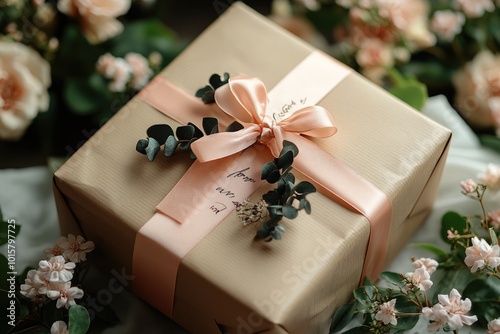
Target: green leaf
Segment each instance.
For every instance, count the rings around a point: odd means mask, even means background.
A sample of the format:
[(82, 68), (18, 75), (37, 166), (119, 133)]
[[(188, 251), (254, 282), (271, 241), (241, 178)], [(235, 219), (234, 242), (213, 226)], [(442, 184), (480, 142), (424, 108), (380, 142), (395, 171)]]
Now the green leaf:
[(500, 315), (500, 279), (494, 277), (490, 277), (486, 279), (478, 279), (470, 282), (463, 292), (462, 294), (462, 298), (468, 298), (471, 300), (472, 304), (471, 314), (477, 314), (479, 323), (484, 326), (490, 321), (496, 318)]
[(465, 230), (467, 226), (466, 223), (466, 219), (462, 216), (456, 212), (449, 211), (442, 217), (441, 224), (441, 229), (440, 236), (441, 234), (441, 239), (450, 244), (452, 243), (447, 237), (447, 231), (452, 229), (461, 233)]
[[(420, 313), (420, 308), (412, 302), (410, 302), (407, 296), (401, 295), (396, 297), (396, 301), (395, 308), (398, 312), (407, 313)], [(413, 328), (417, 323), (419, 319), (418, 315), (410, 316), (400, 317), (397, 322), (396, 329), (399, 330), (407, 331)]]
[(13, 242), (20, 231), (20, 225), (11, 223), (8, 222), (10, 221), (3, 222), (5, 221), (1, 221), (0, 224), (1, 224), (0, 229), (0, 246), (7, 244), (9, 241), (9, 236), (12, 241), (10, 242)]
[(432, 280), (434, 284), (427, 292), (428, 298), (434, 303), (438, 302), (437, 294), (448, 294), (454, 288), (462, 292), (465, 288), (474, 278), (469, 269), (465, 267), (459, 268), (446, 268), (446, 269), (439, 267), (432, 275)]
[(367, 326), (358, 326), (360, 327), (355, 327), (348, 330), (342, 333), (345, 334), (366, 334), (370, 333), (370, 328)]
[(412, 244), (412, 247), (421, 249), (429, 251), (433, 253), (437, 256), (439, 257), (446, 258), (449, 256), (447, 252), (436, 246), (432, 244), (420, 243), (415, 243), (417, 244)]
[(391, 94), (400, 99), (409, 105), (417, 110), (421, 110), (425, 104), (428, 97), (426, 86), (420, 83), (416, 82), (410, 82), (400, 86), (388, 90)]
[(148, 145), (145, 150), (149, 161), (153, 161), (156, 155), (160, 149), (160, 144), (153, 138), (148, 138)]
[(385, 271), (387, 272), (382, 272), (380, 275), (380, 279), (384, 280), (389, 283), (393, 284), (399, 287), (403, 287), (405, 285), (404, 280), (399, 273), (391, 272)]
[(266, 177), (266, 181), (271, 184), (275, 183), (280, 180), (281, 175), (279, 171), (277, 170), (270, 172), (268, 176)]
[(195, 134), (195, 127), (191, 125), (187, 125), (185, 126), (179, 126), (176, 130), (176, 135), (179, 140), (191, 140)]
[(209, 78), (209, 82), (210, 84), (214, 89), (215, 90), (220, 87), (228, 83), (229, 77), (230, 77), (228, 72), (224, 73), (222, 77), (220, 75), (216, 74), (211, 74), (213, 75)]
[(350, 323), (355, 314), (356, 306), (354, 302), (349, 304), (345, 304), (340, 307), (335, 313), (332, 320), (330, 327), (330, 333), (334, 333), (341, 330)]
[(86, 309), (82, 306), (78, 305), (70, 306), (69, 313), (69, 324), (68, 329), (71, 334), (85, 334), (89, 328), (90, 324), (90, 318), (88, 313)]
[(481, 144), (485, 146), (500, 152), (500, 137), (492, 135), (480, 135), (479, 137)]
[(192, 126), (194, 129), (194, 133), (193, 138), (198, 138), (198, 139), (204, 136), (203, 132), (193, 123), (189, 122), (188, 125)]
[(489, 228), (489, 232), (491, 240), (491, 244), (492, 246), (494, 245), (498, 245), (498, 238), (494, 229), (493, 228)]
[(228, 132), (235, 132), (244, 129), (244, 126), (236, 121), (234, 122), (233, 122), (227, 127), (225, 131)]
[(202, 121), (202, 124), (204, 131), (207, 135), (214, 134), (219, 132), (218, 123), (218, 122), (217, 118), (209, 117), (204, 117)]
[(146, 154), (146, 149), (149, 143), (148, 139), (139, 139), (136, 145), (136, 151), (142, 154)]
[[(212, 93), (213, 96), (213, 88), (210, 86), (206, 85), (206, 86), (197, 90), (195, 94), (196, 97), (201, 98), (207, 94), (208, 93)], [(203, 102), (205, 102), (204, 100)]]
[(166, 139), (164, 147), (164, 155), (168, 157), (172, 156), (174, 153), (179, 143), (172, 134), (171, 136), (170, 136)]
[(276, 164), (278, 169), (286, 170), (290, 167), (292, 166), (294, 158), (293, 152), (291, 151), (287, 151), (287, 152), (281, 155), (280, 156), (277, 160), (278, 160), (277, 164)]
[[(261, 178), (262, 180), (267, 179), (270, 174), (277, 171), (279, 169), (273, 161), (270, 161), (263, 165), (262, 169), (261, 170)], [(277, 182), (277, 180), (273, 182), (269, 182), (272, 183)], [(278, 174), (278, 180), (279, 178), (279, 172)]]
[(273, 239), (280, 240), (282, 239), (281, 235), (278, 231), (274, 230), (270, 232), (271, 235)]
[(283, 146), (282, 150), (280, 154), (280, 157), (287, 153), (289, 151), (291, 151), (292, 152), (294, 157), (296, 157), (298, 155), (299, 151), (297, 146), (293, 143), (289, 141), (284, 140), (283, 142)]
[(298, 212), (297, 209), (292, 206), (286, 205), (287, 206), (283, 206), (282, 210), (283, 216), (290, 219), (294, 219), (298, 216)]
[(49, 326), (51, 326), (54, 322), (65, 319), (61, 309), (56, 308), (56, 301), (52, 301), (46, 304), (45, 304), (42, 310), (42, 317), (45, 323)]
[(109, 106), (111, 102), (111, 96), (105, 80), (102, 76), (96, 73), (94, 73), (89, 76), (80, 78), (71, 77), (67, 79), (63, 88), (63, 94), (64, 100), (72, 112), (78, 115), (87, 115), (96, 113)]
[(376, 284), (367, 276), (366, 276), (363, 281), (363, 286), (373, 286)]
[(315, 186), (311, 183), (307, 181), (303, 181), (301, 182), (295, 186), (293, 190), (300, 195), (305, 196), (308, 194), (316, 192), (316, 190)]
[(152, 126), (147, 129), (147, 136), (153, 138), (159, 143), (164, 143), (167, 139), (169, 136), (173, 136), (174, 133), (172, 128), (167, 124), (157, 124)]
[(371, 299), (373, 296), (374, 288), (376, 287), (372, 286), (363, 286), (354, 290), (353, 294), (355, 299), (361, 304), (365, 306), (370, 305), (371, 303)]

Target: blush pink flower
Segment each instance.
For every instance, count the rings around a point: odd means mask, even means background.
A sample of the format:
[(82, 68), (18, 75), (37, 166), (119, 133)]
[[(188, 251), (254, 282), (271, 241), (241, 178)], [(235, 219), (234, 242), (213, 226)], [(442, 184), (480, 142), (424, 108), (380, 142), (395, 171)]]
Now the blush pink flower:
[(438, 266), (439, 265), (437, 261), (431, 258), (421, 258), (412, 262), (412, 265), (415, 269), (422, 268), (426, 269), (430, 275), (435, 272)]
[(456, 12), (449, 10), (437, 10), (433, 15), (430, 25), (432, 31), (441, 39), (445, 41), (451, 41), (460, 33), (465, 22), (465, 18), (462, 13)]
[(102, 42), (117, 35), (123, 31), (123, 25), (116, 18), (127, 13), (131, 4), (131, 0), (59, 0), (58, 7), (61, 12), (78, 20), (85, 36), (90, 43), (95, 44)]
[(479, 269), (483, 269), (486, 265), (495, 268), (500, 266), (500, 248), (498, 245), (490, 246), (484, 239), (480, 239), (476, 237), (471, 238), (472, 246), (466, 249), (466, 256), (464, 261), (467, 266), (471, 268), (471, 272), (474, 273)]
[(50, 330), (51, 330), (51, 334), (69, 334), (69, 331), (67, 326), (65, 322), (63, 321), (57, 321), (53, 323)]
[(448, 324), (451, 330), (457, 330), (465, 325), (469, 326), (473, 323), (477, 321), (477, 316), (469, 316), (465, 315), (470, 311), (472, 305), (471, 300), (467, 298), (464, 300), (461, 299), (461, 295), (459, 293), (456, 289), (452, 289), (449, 295), (439, 294), (438, 297), (439, 303), (444, 306), (448, 315)]
[(455, 232), (454, 234), (451, 230), (447, 230), (447, 238), (450, 240), (455, 238), (456, 237)]
[(52, 283), (48, 286), (46, 296), (53, 300), (57, 300), (56, 307), (59, 308), (64, 307), (69, 308), (74, 305), (76, 305), (75, 299), (79, 299), (83, 297), (84, 293), (83, 291), (77, 287), (71, 287), (71, 282), (59, 282), (55, 283)]
[(494, 3), (490, 0), (455, 0), (456, 5), (464, 12), (467, 17), (473, 18), (477, 18), (483, 16), (485, 12), (492, 12), (495, 8)]
[(378, 39), (367, 39), (361, 44), (356, 56), (356, 60), (359, 65), (364, 68), (379, 67), (390, 67), (394, 65), (394, 60), (392, 52), (391, 45), (385, 43)]
[(422, 311), (423, 316), (430, 321), (426, 329), (430, 332), (436, 332), (440, 330), (443, 326), (447, 324), (448, 320), (448, 314), (444, 306), (438, 303), (433, 306), (432, 308), (426, 307), (423, 308)]
[(39, 293), (38, 289), (41, 287), (36, 281), (34, 278), (37, 273), (37, 271), (33, 269), (29, 271), (28, 270), (27, 276), (25, 280), (25, 283), (20, 285), (20, 293), (26, 297), (32, 299), (34, 299)]
[(479, 175), (480, 181), (486, 185), (490, 190), (496, 190), (500, 189), (500, 166), (493, 164), (488, 164), (486, 172), (483, 174)]
[(408, 280), (408, 284), (404, 287), (405, 290), (409, 290), (413, 288), (414, 287), (418, 287), (420, 290), (425, 291), (429, 289), (433, 284), (433, 283), (430, 279), (430, 275), (428, 271), (423, 267), (419, 267), (421, 268), (417, 268), (414, 272), (410, 272), (405, 274), (405, 278)]
[(380, 306), (379, 311), (375, 314), (375, 319), (382, 322), (387, 325), (388, 324), (397, 325), (396, 312), (395, 306), (396, 300), (397, 299), (393, 299), (388, 302), (386, 302), (381, 305)]
[(500, 317), (489, 322), (488, 325), (487, 330), (488, 328), (488, 334), (500, 334)]
[(49, 104), (49, 96), (47, 90), (51, 83), (49, 63), (36, 52), (30, 48), (20, 43), (14, 42), (6, 42), (0, 41), (0, 140), (18, 140), (24, 133), (33, 120), (37, 115), (39, 111), (47, 111)]
[(107, 78), (111, 80), (109, 86), (110, 91), (115, 92), (121, 92), (125, 91), (127, 84), (131, 80), (132, 76), (132, 68), (129, 63), (122, 58), (115, 57), (108, 53), (106, 53), (99, 58), (96, 66), (96, 70)]
[(94, 250), (95, 246), (92, 241), (86, 241), (83, 237), (79, 235), (75, 237), (73, 234), (69, 234), (67, 238), (62, 237), (64, 241), (63, 245), (64, 251), (62, 255), (68, 261), (76, 263), (82, 262), (86, 260), (86, 254)]
[(130, 84), (132, 88), (137, 90), (143, 88), (147, 84), (153, 73), (149, 66), (148, 62), (146, 58), (140, 54), (131, 52), (131, 53), (126, 54), (125, 59), (130, 66), (132, 71), (132, 80)]
[(478, 187), (477, 183), (473, 180), (472, 179), (468, 179), (464, 181), (461, 181), (460, 185), (462, 188), (464, 193), (467, 194), (468, 194), (472, 193), (476, 191)]
[(43, 260), (39, 262), (39, 271), (45, 274), (49, 277), (50, 282), (69, 282), (73, 277), (73, 272), (76, 264), (72, 262), (66, 262), (63, 256), (56, 256), (47, 260)]
[(495, 229), (500, 230), (500, 210), (495, 210), (488, 213), (488, 219), (490, 227), (492, 227)]
[(67, 238), (63, 236), (62, 236), (58, 238), (53, 246), (53, 247), (45, 249), (44, 252), (46, 256), (47, 259), (51, 259), (50, 258), (55, 256), (62, 255), (67, 248)]

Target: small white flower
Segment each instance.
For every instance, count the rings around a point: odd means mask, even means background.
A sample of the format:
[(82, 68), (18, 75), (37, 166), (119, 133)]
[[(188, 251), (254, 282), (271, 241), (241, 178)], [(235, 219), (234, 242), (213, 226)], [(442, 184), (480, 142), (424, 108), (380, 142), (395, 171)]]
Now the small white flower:
[(76, 263), (82, 262), (86, 260), (86, 254), (94, 250), (95, 246), (92, 241), (86, 241), (83, 237), (79, 235), (75, 237), (73, 234), (69, 234), (64, 243), (63, 244), (64, 251), (62, 255), (68, 261)]
[(435, 332), (440, 330), (442, 326), (446, 324), (448, 320), (448, 314), (444, 306), (438, 303), (431, 308), (425, 307), (421, 310), (424, 317), (432, 321), (427, 327), (427, 330), (431, 332)]
[(72, 262), (66, 262), (63, 256), (55, 256), (48, 260), (43, 260), (39, 262), (39, 271), (46, 274), (49, 278), (50, 282), (69, 282), (73, 277), (73, 272), (76, 264)]
[(57, 300), (56, 307), (59, 308), (64, 307), (68, 308), (76, 304), (75, 299), (79, 299), (83, 297), (84, 293), (83, 291), (77, 287), (71, 287), (71, 282), (58, 282), (56, 283), (52, 283), (48, 286), (46, 296), (53, 300)]
[(495, 210), (488, 213), (488, 215), (489, 225), (495, 229), (500, 230), (500, 210)]
[(396, 299), (393, 299), (388, 302), (381, 304), (379, 310), (375, 315), (375, 319), (382, 322), (386, 325), (388, 324), (397, 325), (396, 312), (395, 307)]
[(436, 271), (437, 268), (439, 264), (436, 260), (429, 258), (421, 258), (414, 261), (413, 260), (412, 266), (416, 269), (421, 268), (421, 267), (425, 269), (431, 274)]
[(463, 10), (466, 16), (472, 18), (477, 18), (483, 16), (485, 12), (492, 12), (495, 8), (494, 3), (490, 0), (455, 0), (455, 2), (459, 8)]
[(477, 190), (478, 186), (478, 185), (475, 181), (471, 179), (467, 179), (467, 180), (461, 182), (460, 184), (465, 194), (469, 194), (474, 192)]
[(405, 275), (406, 279), (410, 282), (403, 288), (406, 290), (410, 290), (413, 286), (418, 287), (421, 291), (425, 291), (429, 289), (433, 284), (433, 283), (430, 279), (430, 275), (428, 271), (423, 267), (419, 267), (421, 268), (417, 268), (414, 272), (406, 273)]
[(67, 250), (67, 238), (63, 236), (60, 236), (56, 241), (53, 247), (45, 249), (44, 252), (46, 256), (47, 260), (54, 256), (63, 255), (64, 251)]
[(467, 266), (471, 268), (471, 272), (474, 273), (479, 269), (483, 269), (487, 265), (493, 268), (500, 266), (500, 248), (498, 245), (490, 246), (484, 239), (480, 239), (476, 237), (471, 238), (472, 246), (466, 249), (466, 256), (464, 261)]
[(137, 89), (137, 90), (143, 88), (147, 84), (153, 73), (149, 66), (148, 61), (145, 57), (140, 54), (131, 52), (131, 53), (126, 54), (125, 59), (131, 67), (132, 71), (132, 80), (130, 84), (132, 88)]
[(69, 334), (69, 331), (67, 326), (65, 322), (63, 321), (57, 321), (53, 323), (51, 327), (51, 334)]
[(480, 181), (485, 184), (491, 190), (496, 190), (500, 189), (500, 166), (493, 164), (488, 164), (486, 172), (483, 174), (479, 175)]
[(452, 289), (449, 295), (439, 294), (438, 297), (439, 303), (444, 306), (448, 315), (448, 324), (451, 330), (456, 330), (466, 325), (470, 326), (473, 323), (477, 321), (477, 316), (467, 316), (466, 314), (470, 311), (472, 304), (470, 299), (461, 300), (461, 296), (456, 289)]
[(37, 273), (37, 271), (33, 269), (27, 273), (27, 276), (25, 280), (25, 283), (20, 285), (20, 293), (27, 297), (28, 298), (33, 299), (39, 294), (38, 289), (39, 289), (39, 285), (35, 282), (34, 277)]
[(488, 323), (488, 334), (500, 334), (500, 318), (498, 318), (493, 320)]
[(465, 22), (465, 18), (462, 13), (456, 12), (449, 10), (439, 10), (434, 13), (430, 25), (433, 32), (444, 41), (451, 41), (460, 33)]

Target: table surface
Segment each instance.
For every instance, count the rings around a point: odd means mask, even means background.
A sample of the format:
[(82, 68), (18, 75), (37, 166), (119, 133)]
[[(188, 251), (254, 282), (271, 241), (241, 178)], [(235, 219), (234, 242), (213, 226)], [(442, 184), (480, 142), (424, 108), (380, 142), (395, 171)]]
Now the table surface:
[[(500, 154), (481, 147), (475, 135), (449, 105), (443, 96), (430, 98), (423, 112), (429, 117), (451, 129), (453, 136), (449, 155), (433, 212), (409, 243), (386, 269), (403, 273), (412, 271), (410, 257), (415, 256), (430, 256), (425, 252), (411, 247), (411, 243), (425, 242), (445, 246), (439, 238), (439, 221), (445, 211), (456, 210), (464, 214), (477, 213), (477, 203), (467, 199), (460, 192), (459, 182), (468, 178), (477, 178), (478, 174), (484, 172), (488, 163), (500, 164)], [(47, 166), (0, 170), (0, 202), (5, 218), (14, 218), (23, 228), (16, 241), (18, 251), (16, 260), (18, 269), (28, 266), (36, 267), (43, 254), (44, 249), (50, 247), (59, 235), (57, 216), (51, 186), (52, 173)], [(147, 332), (151, 334), (158, 333), (186, 333), (170, 320), (134, 296), (131, 292), (125, 290), (121, 293), (114, 295), (110, 305), (121, 320), (121, 324), (99, 331), (106, 334)], [(500, 192), (490, 197), (485, 206), (491, 210), (500, 202)], [(416, 328), (408, 333), (424, 333), (426, 324), (422, 320)], [(102, 278), (91, 281), (99, 286)], [(95, 272), (97, 278), (103, 274)], [(472, 329), (470, 333), (480, 333)], [(1, 252), (7, 253), (4, 246)]]

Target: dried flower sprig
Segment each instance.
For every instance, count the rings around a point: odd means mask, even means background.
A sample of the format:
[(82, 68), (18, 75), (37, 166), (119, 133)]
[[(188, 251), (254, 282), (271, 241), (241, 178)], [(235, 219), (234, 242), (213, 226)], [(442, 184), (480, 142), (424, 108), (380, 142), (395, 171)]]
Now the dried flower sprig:
[[(254, 223), (262, 223), (262, 227), (257, 232), (255, 238), (259, 240), (270, 241), (274, 239), (279, 240), (282, 238), (281, 233), (286, 232), (285, 227), (279, 223), (283, 218), (294, 219), (297, 217), (300, 210), (305, 210), (309, 215), (311, 212), (311, 203), (306, 199), (306, 195), (316, 192), (314, 185), (307, 181), (303, 181), (295, 185), (295, 177), (291, 172), (293, 161), (299, 152), (297, 146), (291, 142), (287, 141), (283, 141), (283, 147), (278, 158), (265, 164), (262, 168), (262, 172), (261, 179), (266, 181), (272, 184), (277, 183), (277, 187), (263, 195), (262, 200), (255, 204), (247, 200), (242, 203), (236, 203), (236, 208), (238, 216), (245, 226)], [(297, 206), (293, 205), (298, 202)]]

